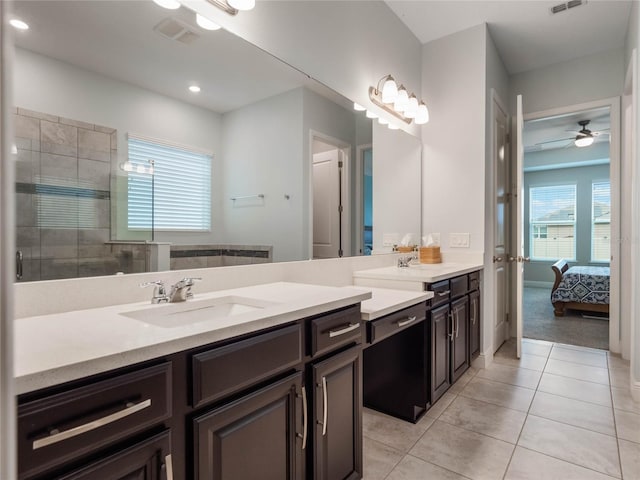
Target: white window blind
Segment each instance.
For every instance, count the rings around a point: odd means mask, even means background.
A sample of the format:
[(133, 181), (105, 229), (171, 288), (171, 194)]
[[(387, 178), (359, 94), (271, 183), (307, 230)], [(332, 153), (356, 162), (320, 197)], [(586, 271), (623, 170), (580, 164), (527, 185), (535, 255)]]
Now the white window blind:
[(529, 191), (530, 251), (531, 258), (540, 260), (575, 259), (576, 246), (575, 239), (576, 205), (576, 185), (555, 185), (551, 186), (531, 187)]
[[(211, 227), (211, 171), (212, 155), (169, 144), (140, 137), (128, 135), (128, 150), (131, 169), (128, 173), (128, 229), (198, 231), (208, 231)], [(148, 169), (153, 164), (152, 174)]]
[(592, 225), (591, 248), (591, 260), (595, 262), (609, 262), (611, 254), (610, 251), (610, 239), (611, 235), (610, 218), (611, 205), (610, 190), (610, 181), (603, 182), (594, 182), (592, 185)]

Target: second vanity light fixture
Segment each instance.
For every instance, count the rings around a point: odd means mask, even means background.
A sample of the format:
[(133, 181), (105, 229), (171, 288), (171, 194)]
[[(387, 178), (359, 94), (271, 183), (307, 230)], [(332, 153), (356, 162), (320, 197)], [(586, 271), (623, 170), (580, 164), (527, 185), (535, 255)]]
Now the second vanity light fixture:
[(414, 93), (409, 94), (406, 88), (402, 85), (398, 86), (394, 78), (390, 75), (386, 75), (379, 80), (377, 87), (369, 87), (369, 97), (372, 102), (390, 114), (408, 124), (414, 121), (416, 125), (426, 124), (429, 120), (429, 112), (425, 102), (418, 99)]

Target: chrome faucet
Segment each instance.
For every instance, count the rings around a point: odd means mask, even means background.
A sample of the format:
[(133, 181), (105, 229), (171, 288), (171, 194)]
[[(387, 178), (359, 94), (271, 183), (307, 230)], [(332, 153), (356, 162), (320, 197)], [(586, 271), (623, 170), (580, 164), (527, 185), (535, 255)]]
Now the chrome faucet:
[(164, 282), (160, 280), (142, 283), (139, 287), (146, 288), (144, 287), (154, 286), (153, 295), (151, 301), (152, 304), (168, 303), (182, 302), (194, 297), (191, 288), (195, 282), (201, 280), (201, 278), (196, 278), (186, 277), (171, 286), (169, 293), (167, 293)]
[(410, 255), (402, 256), (398, 257), (397, 262), (397, 266), (400, 268), (404, 268), (409, 267), (410, 262), (417, 259), (417, 255), (415, 254), (408, 254)]

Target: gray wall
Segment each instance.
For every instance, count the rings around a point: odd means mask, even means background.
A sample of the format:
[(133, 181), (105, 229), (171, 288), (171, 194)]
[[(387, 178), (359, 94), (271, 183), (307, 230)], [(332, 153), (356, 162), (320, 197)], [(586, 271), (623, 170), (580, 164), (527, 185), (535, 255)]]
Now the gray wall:
[[(533, 186), (570, 184), (575, 183), (577, 187), (576, 246), (576, 262), (570, 264), (585, 265), (590, 265), (591, 231), (591, 182), (609, 179), (609, 165), (596, 165), (598, 166), (579, 167), (529, 172), (524, 174), (524, 221), (525, 255), (529, 255), (529, 188)], [(553, 282), (554, 275), (550, 267), (556, 261), (536, 261), (532, 260), (530, 264), (525, 264), (524, 273), (525, 282)]]

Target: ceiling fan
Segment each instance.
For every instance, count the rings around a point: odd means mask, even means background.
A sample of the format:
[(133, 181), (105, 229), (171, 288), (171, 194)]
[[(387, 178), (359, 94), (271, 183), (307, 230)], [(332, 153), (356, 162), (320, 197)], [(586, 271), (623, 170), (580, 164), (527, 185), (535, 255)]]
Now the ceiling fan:
[(572, 140), (573, 142), (568, 143), (563, 147), (567, 148), (573, 144), (577, 147), (586, 147), (592, 145), (594, 142), (596, 137), (603, 134), (609, 134), (609, 127), (601, 130), (593, 131), (587, 128), (591, 120), (582, 120), (577, 123), (582, 127), (578, 130), (567, 130), (567, 132), (576, 134), (572, 137), (542, 142), (535, 144), (541, 146), (545, 144)]

